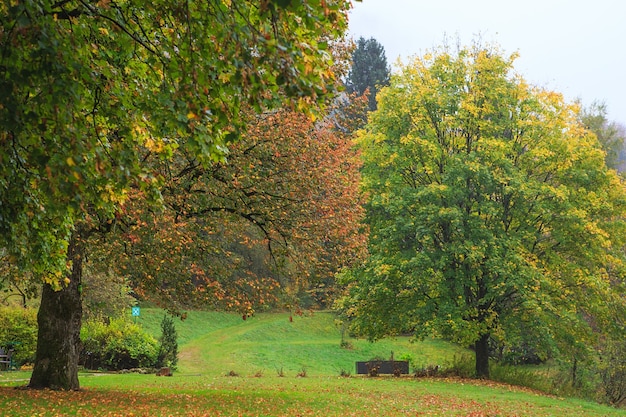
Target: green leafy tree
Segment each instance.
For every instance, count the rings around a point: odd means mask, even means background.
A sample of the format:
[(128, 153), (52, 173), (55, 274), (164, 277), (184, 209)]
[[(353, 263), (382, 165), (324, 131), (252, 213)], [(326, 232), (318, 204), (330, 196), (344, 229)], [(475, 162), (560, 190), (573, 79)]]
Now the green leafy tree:
[(542, 355), (582, 351), (591, 347), (596, 331), (623, 330), (624, 306), (618, 291), (623, 283), (626, 194), (621, 179), (604, 164), (604, 155), (596, 138), (577, 121), (578, 107), (565, 103), (560, 94), (531, 87), (511, 70), (515, 56), (503, 56), (496, 48), (472, 47), (452, 53), (445, 50), (416, 59), (392, 77), (391, 86), (381, 91), (378, 111), (373, 113), (359, 141), (364, 161), (363, 187), (368, 196), (367, 221), (370, 228), (370, 259), (347, 275), (352, 299), (345, 312), (354, 319), (355, 330), (373, 338), (410, 331), (421, 337), (436, 334), (475, 348), (477, 376), (489, 376), (489, 340), (506, 343), (524, 330)]
[(369, 109), (373, 112), (377, 107), (376, 95), (380, 88), (389, 84), (390, 70), (388, 66), (384, 48), (375, 38), (366, 39), (360, 36), (356, 44), (356, 48), (352, 55), (352, 64), (346, 82), (347, 92), (361, 95), (369, 90)]
[(626, 130), (617, 123), (609, 121), (607, 117), (607, 108), (605, 104), (600, 102), (594, 102), (588, 107), (581, 108), (580, 119), (583, 124), (596, 135), (603, 149), (606, 153), (606, 164), (611, 168), (623, 171), (624, 164), (626, 161)]
[(143, 190), (147, 199), (159, 201), (161, 177), (152, 170), (150, 161), (168, 159), (177, 151), (193, 156), (203, 165), (222, 159), (228, 143), (237, 139), (241, 125), (240, 110), (244, 103), (258, 110), (271, 108), (288, 101), (301, 110), (336, 90), (329, 41), (342, 35), (346, 28), (348, 1), (305, 2), (265, 1), (144, 2), (88, 1), (63, 0), (55, 2), (37, 0), (25, 2), (4, 2), (0, 4), (0, 242), (11, 262), (32, 273), (32, 279), (44, 283), (39, 318), (39, 338), (31, 388), (78, 389), (78, 352), (81, 317), (81, 277), (87, 239), (95, 233), (108, 231), (115, 226), (115, 214), (132, 189)]

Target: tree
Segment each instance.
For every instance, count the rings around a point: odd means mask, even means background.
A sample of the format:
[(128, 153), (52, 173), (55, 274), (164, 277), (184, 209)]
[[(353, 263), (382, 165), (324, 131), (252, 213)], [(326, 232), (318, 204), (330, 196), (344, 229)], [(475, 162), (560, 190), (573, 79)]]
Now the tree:
[[(163, 188), (164, 208), (159, 211), (152, 210), (141, 194), (131, 197), (123, 207), (125, 220), (118, 222), (117, 236), (103, 247), (103, 263), (117, 265), (119, 274), (127, 276), (137, 294), (174, 310), (189, 306), (239, 311), (243, 315), (250, 315), (259, 305), (277, 303), (282, 292), (296, 293), (312, 284), (325, 283), (325, 296), (329, 296), (335, 271), (362, 258), (365, 240), (361, 230), (362, 211), (359, 190), (359, 162), (349, 135), (325, 120), (315, 123), (305, 115), (287, 109), (259, 115), (251, 114), (241, 141), (231, 146), (228, 161), (205, 167), (182, 155), (161, 165), (160, 169), (167, 180)], [(363, 99), (353, 99), (350, 108), (358, 106), (364, 110), (366, 104)]]
[(34, 279), (44, 283), (40, 312), (37, 356), (30, 386), (36, 388), (78, 389), (77, 364), (81, 313), (80, 290), (86, 240), (96, 232), (113, 228), (116, 211), (134, 188), (143, 191), (146, 198), (158, 200), (160, 179), (146, 160), (171, 157), (174, 152), (187, 152), (205, 166), (223, 158), (228, 143), (237, 139), (241, 126), (240, 109), (245, 103), (260, 111), (288, 101), (301, 110), (336, 90), (328, 41), (344, 34), (349, 1), (307, 3), (278, 1), (212, 1), (178, 4), (167, 1), (129, 2), (63, 0), (2, 3), (0, 12), (0, 245), (20, 268), (31, 271)]
[(172, 316), (165, 315), (164, 316), (161, 322), (161, 328), (162, 332), (159, 341), (160, 346), (157, 358), (157, 367), (168, 367), (175, 369), (178, 359), (178, 348), (177, 333)]
[(358, 141), (364, 158), (363, 187), (368, 196), (366, 221), (370, 228), (369, 259), (345, 277), (350, 285), (349, 315), (354, 316), (354, 329), (373, 338), (410, 331), (418, 336), (439, 335), (476, 349), (476, 374), (481, 377), (489, 376), (489, 344), (492, 339), (505, 343), (523, 328), (544, 355), (590, 346), (596, 332), (624, 329), (624, 303), (618, 291), (623, 287), (626, 195), (622, 180), (604, 164), (604, 155), (596, 138), (577, 121), (577, 106), (566, 104), (560, 94), (532, 87), (511, 72), (515, 56), (505, 57), (496, 49), (477, 46), (451, 53), (446, 50), (419, 58), (405, 67), (379, 95), (379, 110), (370, 115), (370, 122)]
[(602, 147), (606, 154), (605, 160), (608, 167), (622, 171), (626, 157), (626, 129), (615, 122), (609, 122), (607, 118), (607, 109), (605, 103), (595, 102), (588, 107), (581, 109), (580, 115), (580, 119), (583, 124), (596, 135)]
[[(134, 296), (131, 288), (123, 277), (114, 273), (114, 268), (111, 267), (111, 260), (109, 256), (106, 262), (99, 263), (99, 268), (95, 269), (89, 267), (95, 265), (95, 262), (88, 262), (84, 270), (81, 284), (81, 296), (83, 311), (82, 320), (95, 320), (99, 318), (110, 318), (122, 315), (126, 315), (130, 307), (136, 304), (137, 300)], [(89, 246), (88, 257), (95, 257), (97, 256), (90, 242)]]
[(387, 64), (384, 48), (376, 39), (372, 38), (367, 40), (362, 37), (357, 40), (356, 48), (352, 55), (352, 64), (346, 82), (347, 91), (350, 93), (364, 94), (369, 90), (369, 109), (373, 112), (377, 107), (376, 95), (380, 88), (389, 84), (390, 70)]

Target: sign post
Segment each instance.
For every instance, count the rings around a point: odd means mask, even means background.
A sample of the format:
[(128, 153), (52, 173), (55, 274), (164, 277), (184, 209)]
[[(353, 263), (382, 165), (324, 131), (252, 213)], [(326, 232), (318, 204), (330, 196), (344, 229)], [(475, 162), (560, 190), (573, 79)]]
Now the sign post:
[(140, 307), (138, 306), (133, 306), (131, 309), (131, 314), (135, 322), (136, 322), (138, 316), (139, 317), (140, 315)]

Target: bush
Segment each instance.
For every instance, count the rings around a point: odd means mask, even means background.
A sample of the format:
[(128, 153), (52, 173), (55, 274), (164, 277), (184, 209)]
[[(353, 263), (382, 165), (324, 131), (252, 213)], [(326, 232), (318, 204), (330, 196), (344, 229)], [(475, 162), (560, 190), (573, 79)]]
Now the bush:
[(0, 322), (0, 346), (6, 347), (9, 343), (16, 342), (13, 358), (14, 363), (19, 366), (26, 363), (33, 363), (35, 356), (37, 340), (37, 311), (31, 308), (0, 306), (0, 316), (2, 319)]
[(157, 365), (158, 343), (152, 336), (143, 331), (141, 327), (131, 322), (127, 318), (121, 317), (110, 320), (110, 325), (100, 320), (91, 320), (84, 323), (81, 330), (81, 338), (83, 345), (80, 359), (80, 363), (89, 369), (95, 369), (116, 370), (138, 368), (152, 368)]
[(470, 354), (455, 354), (450, 362), (449, 360), (444, 366), (437, 369), (437, 374), (444, 377), (453, 376), (464, 378), (470, 378), (475, 376), (474, 356)]
[(599, 368), (601, 391), (603, 396), (603, 400), (612, 405), (618, 406), (622, 406), (626, 404), (626, 342), (621, 340), (608, 342), (605, 348), (598, 367)]
[(557, 370), (552, 379), (552, 384), (551, 393), (562, 396), (583, 398), (587, 400), (594, 401), (598, 401), (598, 391), (601, 387), (600, 376), (598, 370), (598, 359), (594, 357), (583, 357), (577, 358), (560, 357), (556, 362), (558, 366)]
[(414, 367), (414, 370), (413, 375), (418, 378), (423, 377), (436, 377), (440, 375), (440, 373), (441, 369), (439, 365), (428, 365), (417, 368), (419, 367)]
[(518, 366), (513, 366), (505, 364), (497, 363), (490, 368), (490, 377), (492, 380), (513, 385), (522, 386), (548, 393), (552, 392), (553, 388), (553, 381), (548, 372), (543, 369), (533, 365)]

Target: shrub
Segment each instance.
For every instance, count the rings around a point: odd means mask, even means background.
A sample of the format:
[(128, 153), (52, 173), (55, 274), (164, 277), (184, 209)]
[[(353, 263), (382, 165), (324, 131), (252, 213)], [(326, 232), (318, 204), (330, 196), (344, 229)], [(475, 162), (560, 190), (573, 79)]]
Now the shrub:
[(0, 346), (6, 347), (9, 344), (16, 343), (14, 347), (13, 360), (16, 365), (21, 365), (25, 363), (33, 363), (35, 356), (37, 340), (37, 313), (35, 309), (29, 308), (0, 306), (0, 316), (2, 319), (0, 322)]
[(177, 352), (178, 348), (177, 339), (177, 333), (175, 328), (173, 318), (165, 314), (161, 323), (162, 334), (159, 340), (160, 344), (157, 359), (157, 367), (168, 367), (174, 370), (177, 363)]
[(415, 367), (415, 358), (409, 353), (404, 353), (400, 355), (399, 360), (403, 361), (407, 361), (411, 367)]
[(137, 325), (131, 322), (125, 317), (111, 319), (110, 325), (100, 320), (90, 320), (84, 323), (81, 330), (82, 349), (80, 363), (90, 369), (118, 370), (136, 368), (151, 368), (157, 365), (158, 345), (156, 340)]
[(612, 405), (623, 406), (626, 402), (626, 342), (621, 340), (607, 343), (602, 356), (598, 367), (598, 371), (600, 376), (600, 383), (603, 400)]
[(470, 378), (475, 376), (475, 372), (474, 361), (473, 355), (469, 354), (455, 354), (451, 361), (447, 362), (442, 368), (438, 368), (437, 371), (438, 375), (445, 376), (454, 376), (464, 378)]
[(523, 366), (514, 366), (503, 364), (494, 364), (490, 370), (490, 376), (493, 380), (513, 385), (522, 386), (548, 393), (553, 390), (553, 381), (548, 373), (533, 365)]
[(552, 379), (552, 387), (550, 392), (557, 395), (582, 398), (589, 400), (598, 400), (598, 391), (601, 387), (600, 376), (598, 370), (598, 359), (593, 357), (574, 358), (560, 357), (557, 361), (557, 370)]
[(434, 377), (439, 376), (440, 369), (440, 365), (428, 365), (420, 368), (415, 368), (414, 372), (414, 376), (417, 377)]

